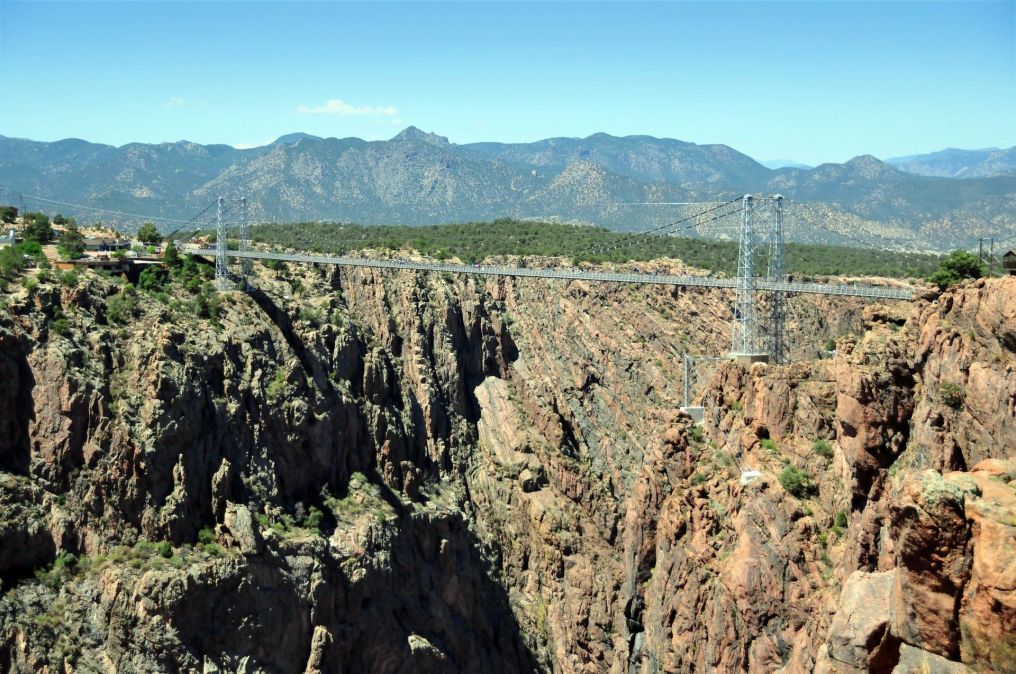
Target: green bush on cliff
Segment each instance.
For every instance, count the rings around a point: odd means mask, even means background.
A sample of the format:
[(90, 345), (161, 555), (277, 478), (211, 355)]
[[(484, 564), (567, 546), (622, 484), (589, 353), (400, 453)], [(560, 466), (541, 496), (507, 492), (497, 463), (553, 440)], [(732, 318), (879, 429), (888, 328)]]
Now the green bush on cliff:
[(198, 531), (198, 542), (203, 545), (206, 545), (210, 543), (214, 543), (215, 539), (214, 533), (210, 527), (204, 527)]
[(819, 438), (815, 440), (812, 446), (812, 452), (826, 460), (831, 460), (834, 454), (832, 445), (828, 440)]
[(958, 409), (962, 406), (964, 398), (964, 391), (958, 384), (951, 382), (943, 382), (938, 388), (939, 397), (944, 404), (953, 409)]
[(810, 474), (793, 466), (787, 466), (781, 473), (778, 480), (787, 492), (798, 498), (805, 498), (817, 493), (817, 488)]
[(273, 378), (268, 384), (266, 388), (266, 394), (269, 400), (278, 400), (285, 389), (287, 376), (285, 370), (280, 368), (275, 374)]
[(128, 323), (135, 313), (137, 306), (137, 299), (132, 293), (125, 292), (113, 296), (107, 299), (106, 306), (106, 316), (109, 322), (124, 324)]

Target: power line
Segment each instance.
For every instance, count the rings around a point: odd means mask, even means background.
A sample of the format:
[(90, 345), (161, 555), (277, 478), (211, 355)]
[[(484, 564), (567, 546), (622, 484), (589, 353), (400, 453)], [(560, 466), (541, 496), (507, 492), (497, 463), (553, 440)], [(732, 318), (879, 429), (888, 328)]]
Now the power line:
[(35, 195), (23, 194), (24, 198), (40, 202), (70, 207), (80, 209), (138, 219), (186, 225), (191, 223), (193, 220), (189, 221), (177, 218), (146, 215), (125, 212), (89, 206), (56, 200)]
[(921, 266), (928, 266), (930, 261), (917, 259), (907, 252), (896, 250), (895, 251), (882, 249), (877, 244), (873, 245), (871, 241), (865, 241), (843, 231), (822, 225), (811, 221), (795, 212), (794, 217), (812, 226), (832, 233), (854, 241), (865, 247), (892, 253), (905, 257), (912, 262)]

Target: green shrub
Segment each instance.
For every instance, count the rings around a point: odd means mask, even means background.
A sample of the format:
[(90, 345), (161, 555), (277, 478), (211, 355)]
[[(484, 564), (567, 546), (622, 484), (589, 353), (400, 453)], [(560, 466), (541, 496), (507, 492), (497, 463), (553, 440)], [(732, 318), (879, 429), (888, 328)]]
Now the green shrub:
[(306, 515), (302, 523), (302, 527), (315, 531), (320, 531), (324, 518), (323, 512), (315, 506), (310, 506)]
[(138, 287), (141, 291), (152, 293), (160, 291), (168, 281), (168, 274), (163, 270), (154, 266), (149, 266), (142, 271), (138, 279)]
[(65, 337), (70, 334), (70, 327), (68, 321), (65, 317), (61, 317), (55, 319), (50, 322), (50, 329), (57, 334)]
[(132, 292), (129, 292), (125, 287), (125, 292), (108, 298), (106, 304), (106, 316), (109, 321), (115, 323), (125, 324), (134, 316), (137, 305), (137, 301)]
[(21, 272), (25, 267), (26, 244), (16, 246), (8, 246), (0, 249), (0, 275), (7, 277), (12, 277), (16, 274)]
[(798, 498), (804, 498), (812, 495), (817, 492), (817, 488), (810, 474), (793, 466), (786, 466), (779, 476), (779, 481), (787, 492)]
[(206, 553), (213, 556), (221, 556), (224, 551), (217, 543), (211, 542), (203, 545), (203, 548)]
[(266, 388), (266, 393), (269, 400), (278, 400), (285, 389), (287, 376), (285, 371), (280, 368), (275, 374), (273, 378), (268, 384)]
[(58, 571), (65, 569), (70, 569), (76, 567), (78, 563), (78, 559), (73, 553), (67, 552), (61, 552), (55, 559), (53, 565), (53, 569)]
[(198, 542), (204, 545), (206, 545), (210, 543), (214, 543), (215, 539), (214, 533), (210, 527), (205, 527), (200, 529), (198, 533)]
[(825, 340), (824, 346), (825, 351), (832, 351), (836, 350), (836, 341), (834, 337), (830, 337)]
[(173, 556), (173, 547), (171, 543), (167, 541), (161, 541), (157, 546), (157, 550), (160, 556), (164, 558), (169, 559)]
[(60, 283), (65, 286), (72, 287), (77, 285), (79, 278), (77, 274), (73, 270), (69, 270), (62, 273), (59, 278)]
[(22, 277), (20, 282), (23, 287), (28, 290), (33, 290), (37, 288), (39, 284), (38, 279), (30, 276), (25, 276), (27, 277)]
[(690, 482), (692, 485), (697, 486), (702, 484), (707, 481), (707, 477), (701, 473), (697, 472), (691, 476)]
[(834, 453), (832, 445), (828, 440), (819, 438), (815, 440), (812, 446), (812, 452), (817, 455), (827, 460), (832, 459)]
[(848, 518), (846, 512), (842, 510), (837, 512), (835, 520), (836, 526), (842, 529), (846, 529), (848, 525)]
[(322, 316), (320, 311), (312, 307), (301, 307), (299, 311), (299, 319), (315, 327), (319, 326), (322, 322)]
[(962, 406), (964, 398), (964, 391), (959, 385), (952, 382), (943, 382), (939, 387), (938, 391), (941, 401), (946, 405), (954, 409), (958, 409)]
[(694, 425), (691, 429), (689, 433), (691, 439), (697, 442), (701, 442), (704, 441), (704, 433), (701, 427)]

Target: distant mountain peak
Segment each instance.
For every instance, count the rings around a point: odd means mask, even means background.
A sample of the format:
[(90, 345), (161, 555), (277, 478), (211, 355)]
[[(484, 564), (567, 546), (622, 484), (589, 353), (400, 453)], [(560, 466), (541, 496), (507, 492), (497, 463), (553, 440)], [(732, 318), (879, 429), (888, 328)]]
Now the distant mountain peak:
[(269, 145), (293, 144), (301, 140), (321, 140), (321, 137), (302, 132), (295, 132), (286, 134), (279, 137), (272, 143)]
[(432, 133), (425, 132), (414, 126), (410, 126), (392, 138), (392, 142), (403, 141), (418, 141), (427, 143), (438, 146), (449, 146), (449, 138)]

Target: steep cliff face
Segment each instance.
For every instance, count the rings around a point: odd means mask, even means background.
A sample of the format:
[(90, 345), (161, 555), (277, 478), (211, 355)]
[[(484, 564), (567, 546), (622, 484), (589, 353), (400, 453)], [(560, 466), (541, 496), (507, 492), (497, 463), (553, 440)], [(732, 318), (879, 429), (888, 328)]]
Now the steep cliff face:
[(707, 425), (745, 467), (763, 468), (762, 486), (791, 467), (815, 477), (800, 521), (813, 530), (797, 549), (807, 559), (824, 561), (826, 585), (821, 602), (815, 602), (822, 628), (810, 636), (808, 650), (817, 660), (815, 672), (985, 671), (1016, 672), (1016, 651), (1012, 635), (1016, 630), (1016, 422), (1016, 278), (973, 283), (908, 307), (869, 307), (862, 336), (840, 339), (835, 359), (778, 368), (759, 365), (748, 371), (732, 365), (723, 366), (703, 398), (711, 413)]
[[(1013, 565), (1012, 455), (1015, 389), (1016, 285), (1008, 280), (975, 285), (902, 309), (868, 309), (853, 301), (793, 299), (790, 340), (804, 358), (829, 334), (860, 333), (841, 340), (836, 359), (776, 367), (717, 364), (699, 372), (708, 417), (703, 430), (680, 414), (681, 352), (716, 353), (726, 349), (730, 298), (715, 294), (638, 287), (487, 280), (383, 272), (292, 269), (258, 272), (256, 292), (226, 294), (218, 319), (197, 319), (165, 299), (138, 295), (103, 277), (13, 292), (0, 326), (0, 669), (15, 671), (243, 671), (247, 672), (426, 671), (682, 672), (687, 671), (887, 671), (923, 656), (1003, 673), (1012, 649)], [(794, 497), (777, 478), (788, 465), (813, 476)], [(126, 324), (110, 320), (110, 303), (137, 305)], [(850, 607), (866, 612), (871, 631), (862, 635)], [(762, 477), (742, 486), (739, 469), (761, 469)], [(811, 451), (815, 439), (829, 440), (828, 450)]]

